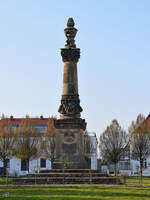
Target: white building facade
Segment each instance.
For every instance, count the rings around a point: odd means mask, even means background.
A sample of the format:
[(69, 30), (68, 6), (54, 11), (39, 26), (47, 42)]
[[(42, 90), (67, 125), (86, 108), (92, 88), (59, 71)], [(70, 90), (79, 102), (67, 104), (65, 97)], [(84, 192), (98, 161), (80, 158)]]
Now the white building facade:
[[(43, 157), (39, 157), (38, 159), (32, 160), (29, 161), (29, 170), (28, 172), (27, 167), (28, 169), (26, 161), (24, 159), (20, 159), (15, 157), (13, 157), (9, 159), (8, 158), (6, 163), (7, 169), (9, 176), (24, 176), (28, 174), (29, 173), (37, 173), (41, 170), (50, 170), (52, 169), (51, 162), (50, 160), (46, 159)], [(92, 145), (91, 164), (91, 169), (96, 170), (97, 168), (97, 141), (96, 134), (94, 133), (88, 133)], [(45, 130), (47, 126), (48, 120), (48, 118), (43, 118), (43, 116), (39, 117), (41, 118), (31, 118), (32, 121), (35, 127), (39, 129), (41, 133), (42, 134), (44, 135)], [(24, 118), (13, 118), (11, 115), (10, 120), (11, 125), (14, 129), (18, 128), (21, 122)], [(3, 163), (4, 162), (0, 161), (0, 171), (1, 175), (3, 171)], [(40, 144), (39, 147), (40, 149)]]
[[(24, 176), (28, 174), (29, 173), (37, 173), (41, 170), (50, 170), (51, 168), (51, 162), (48, 160), (46, 160), (42, 158), (36, 159), (38, 160), (33, 160), (29, 162), (29, 172), (28, 172), (25, 160), (16, 158), (17, 157), (14, 157), (8, 160), (7, 161), (7, 169), (9, 176)], [(3, 162), (1, 161), (0, 161), (0, 167), (2, 170), (3, 166)]]
[(88, 136), (89, 135), (92, 147), (91, 156), (91, 169), (93, 170), (97, 170), (97, 149), (98, 141), (97, 140), (96, 133), (92, 132), (88, 132)]

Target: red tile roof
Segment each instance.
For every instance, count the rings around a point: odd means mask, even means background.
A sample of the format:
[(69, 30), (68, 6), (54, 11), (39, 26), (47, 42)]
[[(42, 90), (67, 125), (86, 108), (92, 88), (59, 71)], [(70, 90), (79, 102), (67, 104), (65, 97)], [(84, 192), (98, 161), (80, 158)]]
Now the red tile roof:
[[(48, 119), (49, 118), (31, 118), (31, 119), (33, 123), (34, 124), (38, 124), (47, 125)], [(13, 124), (15, 125), (16, 124), (20, 125), (18, 124), (22, 123), (20, 122), (26, 118), (15, 118), (11, 117), (8, 119), (10, 123), (10, 124), (14, 125)]]
[(147, 119), (145, 119), (149, 126), (150, 124), (150, 114), (145, 118)]

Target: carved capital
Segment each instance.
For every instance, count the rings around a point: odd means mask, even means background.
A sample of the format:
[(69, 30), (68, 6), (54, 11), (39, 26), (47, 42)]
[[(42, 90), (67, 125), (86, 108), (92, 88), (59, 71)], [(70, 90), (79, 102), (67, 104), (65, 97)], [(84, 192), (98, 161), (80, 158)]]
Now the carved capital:
[(79, 62), (78, 61), (80, 57), (80, 49), (78, 48), (62, 48), (61, 50), (61, 54), (63, 62), (71, 61), (75, 62)]

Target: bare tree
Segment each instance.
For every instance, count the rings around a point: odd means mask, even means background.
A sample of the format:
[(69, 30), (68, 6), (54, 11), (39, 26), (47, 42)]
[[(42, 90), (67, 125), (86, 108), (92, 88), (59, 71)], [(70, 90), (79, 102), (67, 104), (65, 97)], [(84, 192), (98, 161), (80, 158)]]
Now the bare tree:
[(142, 183), (143, 169), (144, 160), (150, 155), (150, 128), (147, 123), (144, 116), (140, 114), (139, 114), (135, 122), (132, 122), (131, 127), (130, 125), (129, 130), (131, 133), (130, 139), (131, 151), (131, 155), (132, 159), (137, 160), (140, 162), (140, 183)]
[(99, 143), (100, 153), (101, 155), (103, 160), (107, 162), (107, 163), (114, 164), (115, 172), (115, 177), (117, 174), (117, 163), (119, 162), (123, 152), (124, 152), (126, 146), (128, 142), (128, 138), (126, 133), (121, 127), (117, 121), (118, 120), (113, 120), (112, 122), (101, 135), (100, 138), (100, 145)]
[(54, 119), (56, 118), (51, 117), (53, 118), (49, 118), (48, 121), (47, 128), (45, 132), (44, 137), (41, 143), (41, 150), (43, 157), (44, 157), (49, 160), (51, 161), (52, 169), (54, 166), (55, 157), (56, 141), (56, 135), (58, 131), (54, 126)]
[(26, 164), (28, 172), (29, 174), (29, 162), (34, 159), (38, 158), (40, 154), (40, 141), (41, 135), (40, 131), (36, 128), (35, 127), (32, 122), (31, 118), (27, 116), (25, 119), (23, 119), (16, 131), (15, 136), (15, 143), (14, 154), (17, 158), (24, 159), (26, 162)]
[(10, 159), (12, 157), (14, 144), (14, 134), (13, 130), (9, 121), (9, 119), (8, 119), (3, 116), (2, 120), (1, 118), (0, 127), (0, 159), (3, 163), (4, 173), (5, 176), (6, 174), (6, 163), (7, 159)]

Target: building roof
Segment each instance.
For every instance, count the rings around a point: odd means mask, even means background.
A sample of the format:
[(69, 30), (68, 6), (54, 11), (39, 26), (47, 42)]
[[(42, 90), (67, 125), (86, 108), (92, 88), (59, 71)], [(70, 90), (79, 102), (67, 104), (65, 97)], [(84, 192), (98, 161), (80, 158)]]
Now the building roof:
[[(41, 125), (47, 125), (48, 121), (49, 118), (45, 118), (42, 116), (38, 117), (40, 118), (29, 118), (31, 119), (33, 124), (38, 125), (38, 124)], [(11, 125), (18, 125), (22, 122), (21, 121), (25, 119), (26, 118), (15, 118), (12, 116), (9, 117), (11, 118), (7, 118), (9, 121)], [(0, 120), (0, 121), (1, 122), (3, 119)]]
[(146, 118), (145, 120), (148, 124), (150, 127), (150, 113)]

